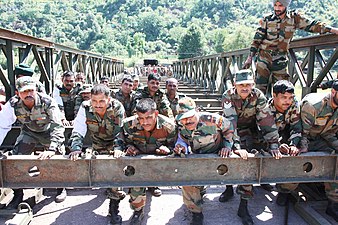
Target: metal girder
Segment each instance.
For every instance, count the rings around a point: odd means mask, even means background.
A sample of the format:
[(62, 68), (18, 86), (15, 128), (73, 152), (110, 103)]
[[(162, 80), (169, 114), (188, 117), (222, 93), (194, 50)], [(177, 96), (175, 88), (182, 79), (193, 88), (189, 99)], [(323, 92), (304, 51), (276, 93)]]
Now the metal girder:
[(81, 187), (85, 188), (98, 187), (122, 187), (147, 186), (204, 185), (245, 184), (274, 183), (329, 182), (337, 182), (337, 155), (320, 152), (308, 153), (295, 157), (287, 157), (277, 160), (271, 157), (250, 157), (247, 161), (238, 157), (230, 158), (221, 158), (213, 154), (189, 155), (185, 158), (148, 155), (144, 156), (115, 158), (108, 156), (99, 155), (94, 159), (83, 159), (72, 161), (62, 156), (56, 156), (48, 160), (40, 160), (35, 156), (29, 155), (25, 156), (19, 155), (0, 160), (1, 187), (6, 188), (60, 187)]

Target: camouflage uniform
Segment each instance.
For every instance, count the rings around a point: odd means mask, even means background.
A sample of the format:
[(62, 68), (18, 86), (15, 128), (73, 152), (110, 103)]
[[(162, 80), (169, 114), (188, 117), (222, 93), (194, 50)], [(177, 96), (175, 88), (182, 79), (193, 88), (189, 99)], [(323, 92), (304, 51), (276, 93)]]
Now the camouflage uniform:
[(168, 93), (166, 93), (166, 95), (170, 104), (170, 107), (172, 110), (174, 118), (178, 113), (178, 108), (179, 108), (178, 104), (178, 100), (181, 98), (185, 97), (187, 96), (183, 93), (177, 92), (175, 97), (174, 99), (170, 99), (168, 95)]
[[(234, 129), (232, 123), (226, 119), (224, 117), (214, 113), (202, 112), (196, 112), (199, 116), (199, 121), (197, 126), (195, 130), (191, 131), (183, 127), (185, 126), (179, 125), (179, 133), (183, 141), (189, 145), (191, 149), (192, 153), (199, 154), (218, 153), (223, 147), (227, 147), (232, 150), (234, 144), (233, 139)], [(189, 210), (195, 213), (199, 213), (202, 212), (202, 196), (201, 192), (205, 188), (202, 186), (182, 186), (182, 192), (184, 204), (188, 207)]]
[[(302, 141), (305, 147), (310, 151), (326, 151), (338, 153), (338, 139), (336, 135), (338, 128), (338, 110), (332, 108), (330, 103), (330, 99), (331, 93), (326, 95), (316, 93), (312, 93), (305, 96), (301, 102), (301, 107), (300, 111), (303, 128), (303, 134)], [(325, 187), (327, 195), (330, 200), (334, 202), (338, 202), (338, 182), (334, 183), (325, 183)]]
[(298, 12), (292, 10), (286, 12), (285, 18), (281, 19), (273, 13), (264, 17), (260, 22), (260, 26), (256, 32), (250, 50), (252, 57), (257, 53), (256, 66), (257, 69), (256, 74), (256, 87), (266, 93), (268, 83), (271, 73), (272, 75), (272, 83), (274, 83), (278, 80), (284, 79), (288, 79), (289, 77), (287, 70), (288, 60), (288, 53), (290, 42), (297, 28), (313, 33), (323, 33), (330, 32), (331, 28), (323, 23), (313, 20), (308, 19)]
[[(37, 144), (42, 144), (46, 149), (58, 151), (60, 153), (64, 154), (64, 148), (63, 143), (65, 139), (64, 136), (64, 128), (61, 121), (61, 114), (55, 101), (50, 97), (42, 93), (37, 92), (37, 96), (34, 107), (30, 110), (24, 105), (22, 100), (17, 96), (13, 96), (6, 104), (7, 106), (0, 113), (3, 123), (0, 128), (7, 130), (5, 133), (1, 133), (0, 138), (1, 144), (7, 133), (11, 128), (11, 126), (17, 119), (21, 122), (22, 126), (20, 134), (17, 139), (13, 150), (13, 154), (27, 155), (31, 154)], [(7, 124), (3, 126), (5, 122)]]
[[(237, 93), (235, 87), (228, 90), (223, 94), (222, 99), (223, 114), (227, 119), (231, 121), (239, 136), (241, 148), (245, 149), (251, 153), (252, 149), (265, 150), (267, 147), (265, 143), (267, 143), (270, 149), (278, 149), (279, 145), (278, 141), (279, 139), (278, 131), (276, 125), (273, 115), (269, 108), (266, 107), (267, 101), (264, 95), (260, 90), (253, 88), (249, 96), (244, 101)], [(238, 185), (236, 192), (244, 199), (249, 199), (253, 197), (252, 185)]]
[(173, 113), (170, 107), (170, 104), (166, 96), (164, 91), (159, 89), (155, 94), (154, 96), (151, 96), (149, 92), (148, 87), (145, 87), (139, 91), (136, 92), (135, 97), (136, 101), (143, 98), (150, 98), (154, 100), (157, 106), (157, 110), (158, 110), (160, 114), (164, 115), (170, 118), (173, 118)]
[(75, 103), (76, 97), (79, 93), (81, 91), (81, 87), (78, 85), (73, 88), (69, 91), (63, 85), (61, 86), (57, 85), (56, 87), (59, 91), (59, 96), (56, 96), (55, 92), (54, 91), (53, 96), (54, 98), (61, 97), (63, 104), (63, 105), (58, 104), (61, 111), (61, 113), (62, 111), (66, 120), (70, 121), (74, 120), (75, 116), (75, 112), (74, 107), (75, 109)]
[(127, 117), (132, 116), (132, 113), (135, 108), (136, 104), (135, 96), (135, 92), (131, 92), (128, 97), (125, 97), (122, 92), (123, 91), (119, 90), (115, 92), (112, 92), (112, 97), (120, 101), (123, 105), (125, 109), (126, 115)]
[[(156, 126), (154, 130), (150, 132), (145, 131), (139, 123), (137, 115), (124, 119), (123, 129), (124, 127), (125, 142), (126, 146), (131, 145), (135, 147), (140, 150), (140, 154), (155, 154), (157, 149), (161, 146), (167, 146), (169, 149), (172, 148), (175, 142), (177, 134), (176, 127), (175, 123), (167, 117), (162, 115), (158, 115)], [(146, 198), (145, 187), (135, 187), (130, 189), (130, 206), (133, 210), (138, 211), (142, 210), (146, 202)]]
[[(279, 112), (275, 107), (272, 99), (269, 100), (267, 106), (270, 110), (275, 118), (276, 126), (277, 126), (280, 138), (280, 143), (285, 143), (291, 146), (295, 146), (301, 149), (302, 126), (300, 118), (300, 115), (298, 102), (295, 97), (292, 105), (283, 113)], [(279, 192), (290, 193), (288, 192), (293, 191), (297, 188), (298, 184), (294, 183), (288, 183), (284, 184), (276, 184), (276, 187)]]
[[(103, 119), (100, 118), (94, 111), (90, 103), (90, 100), (83, 102), (78, 114), (74, 122), (74, 128), (72, 134), (70, 138), (71, 142), (71, 151), (77, 151), (82, 150), (83, 142), (86, 133), (81, 133), (77, 126), (84, 127), (90, 131), (91, 138), (93, 143), (92, 146), (92, 150), (100, 154), (106, 155), (110, 153), (115, 150), (123, 150), (122, 123), (125, 113), (124, 109), (121, 103), (115, 99), (111, 99), (109, 106)], [(112, 188), (107, 190), (108, 199), (109, 198), (117, 200), (122, 200), (125, 196), (125, 192), (117, 191), (121, 188)]]

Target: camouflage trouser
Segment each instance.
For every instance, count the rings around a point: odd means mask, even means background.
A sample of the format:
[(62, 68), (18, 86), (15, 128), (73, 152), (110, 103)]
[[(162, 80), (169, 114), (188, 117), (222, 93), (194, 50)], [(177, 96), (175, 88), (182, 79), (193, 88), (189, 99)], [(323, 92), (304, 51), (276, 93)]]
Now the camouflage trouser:
[(249, 200), (252, 199), (253, 195), (253, 185), (238, 185), (236, 189), (236, 193), (240, 195), (241, 197), (241, 199)]
[[(46, 149), (48, 149), (50, 145), (51, 141), (51, 139), (50, 132), (43, 132), (39, 133), (30, 131), (23, 129), (22, 129), (19, 136), (18, 137), (14, 146), (13, 153), (15, 155), (28, 155), (32, 153), (37, 144), (41, 144)], [(62, 146), (57, 149), (57, 152), (61, 154), (65, 154), (65, 149), (63, 144)]]
[(256, 66), (256, 77), (255, 81), (256, 83), (256, 87), (261, 90), (264, 94), (266, 94), (270, 77), (272, 74), (272, 84), (279, 80), (287, 80), (289, 79), (289, 75), (287, 71), (288, 61), (288, 59), (287, 54), (274, 54), (274, 52), (264, 51), (266, 50), (260, 50), (257, 57)]
[(290, 192), (295, 191), (298, 186), (298, 183), (283, 183), (281, 184), (276, 184), (277, 191), (281, 193), (292, 193)]
[(198, 213), (202, 212), (202, 203), (203, 203), (201, 191), (205, 190), (204, 189), (204, 186), (182, 186), (182, 191), (183, 201), (186, 206), (191, 212)]
[(139, 211), (143, 209), (146, 203), (146, 188), (144, 187), (131, 187), (129, 191), (130, 198), (129, 200), (131, 209), (132, 209), (135, 211)]
[(125, 198), (126, 194), (123, 190), (122, 188), (113, 187), (111, 188), (107, 188), (106, 193), (107, 198), (117, 200), (123, 200)]

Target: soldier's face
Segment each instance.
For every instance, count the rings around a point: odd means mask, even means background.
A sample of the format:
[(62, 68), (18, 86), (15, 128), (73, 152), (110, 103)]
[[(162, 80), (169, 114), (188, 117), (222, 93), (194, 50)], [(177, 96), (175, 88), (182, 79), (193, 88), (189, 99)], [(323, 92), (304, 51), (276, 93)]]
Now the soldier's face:
[(20, 98), (24, 103), (25, 104), (29, 104), (35, 101), (36, 95), (36, 90), (30, 89), (20, 92), (18, 92), (18, 94)]
[(93, 95), (91, 95), (91, 104), (97, 114), (98, 113), (100, 115), (104, 115), (104, 112), (105, 114), (107, 108), (110, 101), (110, 98), (102, 93), (101, 94)]
[(194, 116), (188, 117), (180, 120), (180, 121), (187, 130), (195, 130), (198, 124), (198, 122), (199, 118), (198, 118), (195, 113), (195, 115)]
[(133, 90), (136, 90), (139, 84), (139, 80), (134, 80), (133, 85)]
[(279, 16), (283, 15), (286, 11), (286, 7), (281, 4), (281, 3), (277, 1), (274, 5), (274, 9), (275, 15)]
[(89, 92), (83, 92), (85, 93), (81, 93), (81, 97), (82, 97), (84, 101), (90, 100), (91, 98), (91, 93)]
[(275, 107), (278, 111), (283, 113), (284, 112), (290, 107), (294, 100), (294, 94), (286, 92), (284, 94), (282, 93), (277, 94), (277, 96), (274, 92), (273, 97), (273, 102)]
[(123, 94), (130, 94), (133, 89), (133, 82), (132, 82), (125, 80), (121, 85), (121, 90)]
[(67, 90), (71, 90), (74, 86), (75, 79), (74, 76), (67, 76), (63, 78), (63, 84), (66, 88)]
[(170, 94), (176, 94), (178, 88), (178, 84), (175, 82), (168, 82), (168, 84), (166, 86), (167, 92)]
[(151, 92), (155, 92), (158, 91), (160, 83), (158, 80), (151, 80), (147, 82), (148, 86), (148, 88)]
[(156, 110), (152, 111), (150, 111), (145, 113), (137, 112), (138, 118), (140, 124), (143, 128), (143, 129), (147, 131), (151, 131), (154, 130), (155, 127), (157, 122), (158, 111)]
[(103, 84), (107, 86), (108, 88), (109, 82), (107, 79), (104, 79), (100, 81), (100, 84)]
[(237, 93), (241, 98), (242, 99), (246, 99), (249, 95), (251, 92), (253, 88), (254, 84), (250, 83), (246, 83), (248, 84), (235, 84), (235, 86)]
[(337, 108), (338, 106), (338, 96), (337, 91), (332, 88), (331, 95), (331, 99), (332, 97), (331, 103), (334, 108)]

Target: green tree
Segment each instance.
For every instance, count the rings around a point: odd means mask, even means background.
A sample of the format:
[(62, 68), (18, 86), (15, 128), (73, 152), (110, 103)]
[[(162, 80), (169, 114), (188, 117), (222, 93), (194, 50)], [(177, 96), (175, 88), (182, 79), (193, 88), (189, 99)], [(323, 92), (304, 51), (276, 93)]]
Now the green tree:
[(179, 59), (190, 58), (199, 56), (203, 55), (202, 48), (203, 50), (202, 34), (201, 30), (198, 26), (194, 25), (191, 25), (188, 29), (186, 34), (183, 36), (181, 41), (179, 45), (178, 51), (179, 55)]

